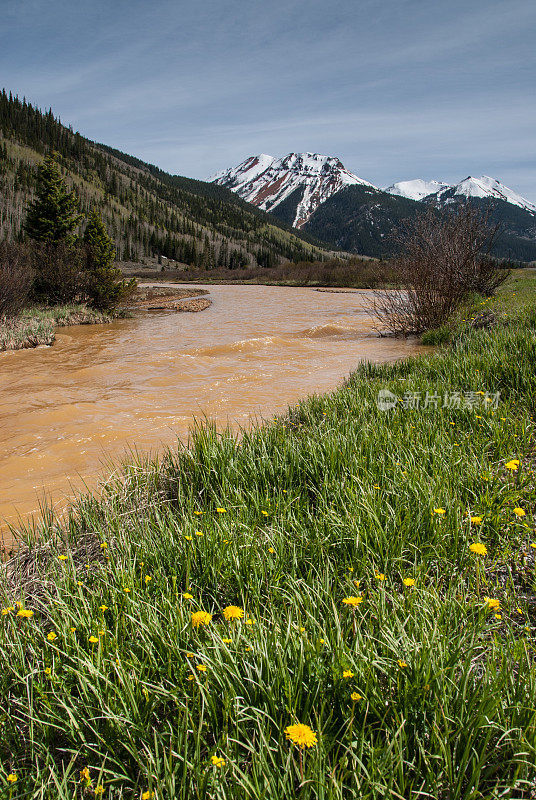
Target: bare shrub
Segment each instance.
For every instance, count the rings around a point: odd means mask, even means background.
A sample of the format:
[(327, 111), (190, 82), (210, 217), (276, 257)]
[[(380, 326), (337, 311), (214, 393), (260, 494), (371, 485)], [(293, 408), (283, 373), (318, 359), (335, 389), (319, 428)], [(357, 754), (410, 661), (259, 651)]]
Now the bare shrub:
[(483, 216), (470, 202), (441, 210), (431, 207), (417, 218), (408, 221), (396, 235), (401, 254), (390, 263), (396, 289), (375, 291), (373, 312), (382, 329), (391, 333), (405, 335), (422, 332), (444, 325), (452, 314), (474, 293), (489, 295), (508, 277), (508, 270), (500, 269), (489, 254), (499, 228), (489, 224), (489, 213)]
[(33, 250), (34, 256), (35, 278), (33, 289), (34, 297), (41, 302), (51, 305), (56, 304), (61, 304), (84, 300), (86, 279), (84, 271), (83, 255), (82, 248), (70, 245), (64, 242), (56, 243), (36, 243)]
[(28, 246), (5, 241), (0, 243), (0, 318), (15, 316), (24, 306), (27, 300), (33, 278), (31, 254)]

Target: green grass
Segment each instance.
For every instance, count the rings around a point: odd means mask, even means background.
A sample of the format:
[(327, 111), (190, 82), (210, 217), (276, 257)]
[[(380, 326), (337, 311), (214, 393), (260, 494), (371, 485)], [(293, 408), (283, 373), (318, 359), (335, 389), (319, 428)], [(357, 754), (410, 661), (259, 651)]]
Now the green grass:
[[(362, 364), (339, 391), (305, 400), (283, 417), (235, 438), (200, 426), (188, 446), (151, 463), (133, 457), (120, 481), (108, 483), (101, 496), (83, 496), (65, 524), (49, 519), (29, 535), (30, 558), (13, 564), (4, 602), (9, 609), (18, 601), (36, 613), (26, 620), (12, 610), (0, 617), (1, 654), (0, 779), (5, 797), (62, 799), (87, 797), (124, 798), (246, 798), (395, 799), (465, 800), (533, 797), (536, 775), (536, 628), (533, 446), (536, 403), (536, 332), (533, 313), (525, 312), (487, 331), (464, 330), (452, 346), (429, 357), (382, 365)], [(479, 408), (407, 408), (400, 401), (389, 411), (377, 409), (378, 390), (387, 388), (399, 398), (461, 392), (502, 393), (497, 407), (473, 393)], [(285, 728), (299, 721), (317, 733), (318, 743), (303, 752), (285, 739)], [(221, 612), (229, 604), (241, 606), (248, 617), (228, 623)], [(214, 615), (208, 626), (192, 628), (191, 613), (202, 609)], [(486, 557), (473, 556), (468, 546), (477, 540), (487, 545)], [(342, 602), (347, 596), (363, 597), (356, 609)], [(522, 462), (513, 474), (505, 465), (513, 458)], [(486, 596), (499, 600), (500, 610), (489, 609)], [(224, 766), (213, 766), (211, 756), (223, 757)]]
[(68, 304), (52, 306), (31, 306), (23, 310), (20, 315), (12, 319), (0, 319), (0, 351), (6, 350), (31, 348), (40, 345), (51, 345), (55, 338), (55, 328), (70, 325), (103, 323), (111, 321), (113, 317), (109, 314), (90, 308), (82, 304)]

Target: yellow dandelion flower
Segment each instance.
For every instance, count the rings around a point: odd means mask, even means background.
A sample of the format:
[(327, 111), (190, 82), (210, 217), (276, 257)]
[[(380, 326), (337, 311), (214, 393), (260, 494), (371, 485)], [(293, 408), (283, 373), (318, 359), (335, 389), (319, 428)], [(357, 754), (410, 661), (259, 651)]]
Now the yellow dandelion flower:
[(102, 605), (99, 607), (100, 611), (104, 613), (109, 608), (105, 605)]
[(207, 670), (207, 666), (203, 664), (200, 664), (196, 666), (196, 669), (200, 672), (206, 672)]
[(189, 600), (193, 599), (193, 595), (187, 592), (184, 592), (182, 596), (184, 600)]
[(275, 553), (275, 548), (271, 547), (269, 547), (268, 550), (268, 552), (273, 553)]
[(194, 657), (194, 653), (188, 652), (186, 654), (187, 659), (188, 658), (192, 658)]
[(523, 517), (527, 514), (526, 513), (524, 509), (520, 507), (517, 507), (513, 509), (513, 513), (517, 516), (519, 517)]
[(479, 525), (481, 524), (483, 520), (482, 516), (471, 516), (470, 519), (471, 524)]
[(500, 607), (500, 602), (497, 598), (484, 597), (484, 600), (487, 608), (491, 610), (498, 610)]
[(211, 762), (214, 767), (220, 768), (224, 766), (225, 762), (224, 758), (213, 755), (211, 758)]
[(375, 576), (376, 579), (380, 581), (384, 581), (386, 578), (385, 574), (381, 573), (376, 573)]
[(93, 644), (100, 642), (98, 638), (94, 636), (90, 636), (89, 638), (89, 642)]
[(16, 774), (12, 773), (7, 775), (7, 781), (12, 784), (17, 782), (18, 778), (18, 777)]
[(347, 670), (343, 670), (343, 672), (342, 674), (343, 678), (350, 678), (354, 677), (354, 673), (350, 670), (349, 669)]
[(131, 592), (131, 588), (129, 587), (123, 587), (123, 589), (125, 593), (129, 593)]
[(230, 621), (243, 618), (245, 614), (244, 610), (239, 607), (235, 605), (230, 605), (223, 609), (223, 615), (226, 620)]
[(495, 619), (500, 620), (502, 619), (502, 615), (499, 613), (495, 613), (494, 615)]
[(227, 511), (226, 509), (222, 507), (218, 507), (217, 509), (216, 507), (216, 512), (219, 513), (226, 513)]
[(54, 632), (52, 631), (47, 634), (47, 640), (49, 641), (53, 641), (57, 638), (57, 634)]
[(90, 775), (88, 767), (86, 767), (81, 770), (80, 771), (80, 780), (83, 781), (89, 781), (90, 779)]
[(224, 644), (228, 644), (232, 643), (232, 639), (230, 638), (222, 638), (222, 640), (221, 640)]
[(146, 575), (144, 580), (145, 580), (146, 585), (152, 581), (152, 576), (148, 575)]
[(447, 512), (446, 511), (444, 508), (438, 507), (440, 508), (434, 508), (433, 510), (434, 514), (439, 515), (443, 515)]
[(196, 677), (192, 674), (191, 674), (187, 676), (187, 680), (189, 681), (193, 681), (195, 678)]
[(100, 545), (101, 549), (105, 550), (108, 546), (109, 545), (105, 542), (102, 542)]
[(487, 548), (483, 543), (479, 542), (475, 542), (469, 545), (470, 551), (478, 555), (482, 555), (483, 556), (487, 555)]
[(204, 536), (204, 533), (201, 531), (197, 531), (195, 532), (196, 536), (200, 537)]
[(147, 790), (148, 791), (143, 792), (141, 798), (142, 796), (142, 800), (152, 800), (153, 797), (154, 799), (154, 792)]
[(400, 668), (404, 668), (408, 666), (407, 662), (401, 659), (398, 659), (397, 662)]
[(196, 515), (202, 515), (204, 512), (203, 511), (195, 510), (194, 513)]
[(518, 607), (517, 609), (516, 607), (517, 614), (518, 612), (521, 616), (523, 614), (523, 610), (522, 609)]
[(52, 675), (51, 674), (51, 668), (45, 668), (44, 671), (44, 673), (48, 676)]
[(511, 460), (505, 464), (505, 468), (512, 471), (517, 471), (520, 465), (520, 461), (516, 459), (512, 459), (514, 460)]
[(319, 642), (320, 644), (324, 644), (325, 643), (325, 639), (321, 638), (320, 637)]
[(70, 631), (71, 633), (75, 633), (76, 632), (76, 628), (74, 627), (70, 627)]
[(409, 587), (413, 587), (415, 584), (415, 580), (411, 578), (404, 578), (403, 581), (404, 586)]
[(95, 796), (102, 796), (105, 790), (103, 785), (99, 784), (95, 789), (94, 792)]
[(59, 560), (64, 561), (68, 560), (67, 559), (67, 556), (62, 554), (58, 556)]
[(195, 627), (205, 626), (209, 624), (212, 619), (212, 614), (204, 611), (199, 611), (191, 613), (191, 618), (192, 626)]
[(363, 602), (363, 598), (359, 596), (348, 596), (350, 597), (343, 598), (342, 603), (343, 601), (343, 604), (355, 607), (357, 606)]
[(536, 549), (536, 542), (531, 542), (533, 543), (530, 543), (531, 548)]
[(6, 607), (1, 610), (1, 615), (6, 616), (4, 615), (8, 615), (11, 610), (13, 610), (15, 609), (10, 607)]
[(363, 698), (362, 697), (359, 693), (355, 692), (352, 692), (350, 696), (353, 702), (356, 702)]
[(250, 626), (255, 624), (255, 620), (251, 618), (248, 618), (245, 622), (246, 625), (250, 625)]
[(190, 535), (186, 535), (185, 538), (188, 541), (192, 541), (193, 537)]
[(317, 734), (307, 725), (300, 723), (288, 726), (284, 731), (287, 739), (301, 748), (308, 747), (314, 747), (317, 743)]
[(21, 608), (17, 611), (17, 615), (18, 617), (27, 618), (31, 618), (34, 614), (35, 613), (31, 610)]
[(305, 627), (301, 626), (300, 628), (300, 632), (302, 633), (305, 632)]

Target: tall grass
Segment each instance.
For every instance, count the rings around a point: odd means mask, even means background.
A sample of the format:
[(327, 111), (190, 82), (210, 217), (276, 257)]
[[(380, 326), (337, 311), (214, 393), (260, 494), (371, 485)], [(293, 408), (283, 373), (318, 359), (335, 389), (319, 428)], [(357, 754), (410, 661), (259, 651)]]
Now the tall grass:
[[(9, 610), (0, 617), (1, 654), (0, 781), (5, 797), (22, 798), (183, 798), (321, 798), (325, 799), (434, 798), (444, 800), (535, 796), (536, 708), (534, 565), (534, 479), (531, 460), (536, 404), (536, 332), (531, 317), (523, 322), (459, 334), (453, 347), (433, 356), (384, 365), (362, 364), (338, 392), (305, 400), (283, 417), (236, 437), (204, 425), (193, 432), (189, 444), (155, 462), (132, 459), (121, 480), (107, 485), (100, 498), (85, 495), (62, 526), (51, 518), (28, 534), (30, 554), (8, 563), (4, 603)], [(501, 391), (498, 408), (476, 395), (478, 407), (410, 409), (403, 397)], [(303, 750), (286, 739), (285, 728), (298, 721), (313, 728), (319, 743)], [(383, 412), (376, 405), (379, 389), (390, 389), (400, 400)], [(227, 623), (221, 611), (230, 604), (245, 609), (244, 619)], [(191, 613), (202, 610), (214, 615), (207, 626), (193, 627)], [(487, 556), (474, 555), (468, 545), (484, 542)], [(16, 600), (35, 614), (28, 619), (17, 615)], [(348, 596), (362, 599), (355, 607), (342, 602)], [(505, 467), (513, 458), (521, 462), (516, 471)]]

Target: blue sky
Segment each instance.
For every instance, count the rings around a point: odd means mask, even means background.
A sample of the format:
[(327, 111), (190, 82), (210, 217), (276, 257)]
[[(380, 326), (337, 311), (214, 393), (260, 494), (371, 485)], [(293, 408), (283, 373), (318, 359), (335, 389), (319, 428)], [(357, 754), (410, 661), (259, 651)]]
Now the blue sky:
[(294, 151), (312, 151), (339, 156), (347, 168), (378, 186), (417, 177), (455, 182), (469, 175), (489, 174), (536, 202), (536, 46), (536, 0), (158, 0), (1, 0), (0, 37), (0, 84), (39, 105), (53, 110), (81, 133), (149, 161), (173, 173), (202, 178), (260, 151), (278, 156)]

